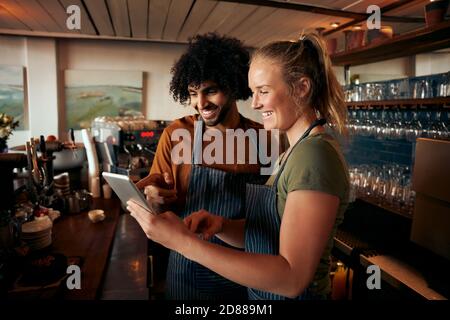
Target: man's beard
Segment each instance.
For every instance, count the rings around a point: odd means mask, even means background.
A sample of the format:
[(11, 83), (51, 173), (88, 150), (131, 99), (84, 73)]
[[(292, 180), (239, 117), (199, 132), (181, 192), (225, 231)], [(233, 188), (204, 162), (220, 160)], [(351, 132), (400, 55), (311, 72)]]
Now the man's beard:
[(212, 109), (220, 108), (219, 114), (214, 118), (212, 119), (204, 119), (201, 113), (199, 111), (200, 116), (203, 120), (206, 125), (212, 127), (217, 125), (224, 121), (226, 117), (231, 109), (231, 105), (232, 105), (230, 98), (222, 107), (212, 104), (210, 105), (214, 108)]

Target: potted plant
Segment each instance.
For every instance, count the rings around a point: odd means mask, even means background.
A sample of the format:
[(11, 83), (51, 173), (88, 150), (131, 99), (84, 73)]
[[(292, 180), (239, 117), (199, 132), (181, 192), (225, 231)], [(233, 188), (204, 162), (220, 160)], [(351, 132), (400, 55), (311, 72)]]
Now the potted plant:
[(437, 1), (432, 1), (425, 6), (425, 17), (426, 23), (428, 27), (435, 25), (443, 21), (449, 5), (449, 0), (435, 0)]
[(0, 153), (4, 153), (8, 151), (7, 141), (9, 137), (12, 133), (15, 128), (19, 125), (19, 121), (14, 121), (14, 117), (4, 114), (6, 113), (1, 113), (0, 116)]

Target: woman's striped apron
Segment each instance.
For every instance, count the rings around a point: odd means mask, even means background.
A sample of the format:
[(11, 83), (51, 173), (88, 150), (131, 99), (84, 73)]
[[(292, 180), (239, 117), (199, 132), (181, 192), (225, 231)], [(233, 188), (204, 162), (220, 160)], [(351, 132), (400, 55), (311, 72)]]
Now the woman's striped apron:
[[(277, 183), (287, 161), (287, 158), (280, 167), (272, 186), (262, 185), (247, 184), (246, 193), (246, 218), (245, 251), (253, 253), (275, 255), (279, 255), (279, 241), (281, 220), (277, 208)], [(285, 300), (288, 298), (272, 293), (248, 288), (248, 296), (250, 300)], [(305, 138), (306, 138), (314, 127), (325, 124), (325, 119), (319, 119), (314, 122), (296, 143), (292, 149)], [(313, 296), (311, 287), (306, 289), (302, 295), (296, 298), (303, 300), (321, 299), (323, 297)]]

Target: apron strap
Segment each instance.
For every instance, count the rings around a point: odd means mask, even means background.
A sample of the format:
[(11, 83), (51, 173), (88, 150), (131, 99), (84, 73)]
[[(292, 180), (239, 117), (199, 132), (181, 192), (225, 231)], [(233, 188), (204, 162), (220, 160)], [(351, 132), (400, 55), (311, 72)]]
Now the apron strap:
[(258, 140), (259, 131), (258, 133), (257, 131), (257, 136), (249, 135), (250, 140), (251, 144), (249, 144), (249, 157), (252, 151), (251, 148), (252, 148), (252, 144), (255, 149), (256, 149), (257, 153), (257, 159), (258, 163), (260, 163), (261, 155), (260, 156), (260, 151), (257, 140)]
[(194, 139), (192, 155), (192, 162), (194, 165), (197, 164), (201, 164), (202, 162), (202, 157), (203, 135), (203, 121), (201, 120), (195, 120), (194, 123)]

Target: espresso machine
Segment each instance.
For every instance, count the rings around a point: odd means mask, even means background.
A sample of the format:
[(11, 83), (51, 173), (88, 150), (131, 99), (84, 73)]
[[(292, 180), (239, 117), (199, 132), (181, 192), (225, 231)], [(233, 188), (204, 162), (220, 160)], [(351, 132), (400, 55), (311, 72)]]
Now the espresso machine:
[[(0, 172), (2, 177), (0, 185), (1, 197), (0, 210), (12, 210), (15, 205), (16, 198), (20, 197), (22, 202), (27, 200), (34, 205), (52, 206), (54, 201), (57, 197), (54, 179), (54, 169), (55, 153), (60, 153), (66, 151), (73, 153), (78, 152), (78, 147), (72, 142), (62, 142), (55, 139), (57, 138), (45, 140), (43, 135), (38, 139), (32, 138), (23, 146), (16, 147), (16, 153), (11, 152), (4, 154), (0, 154)], [(27, 196), (22, 197), (23, 193)]]
[(121, 174), (129, 176), (134, 180), (141, 179), (147, 175), (151, 166), (159, 140), (164, 129), (168, 122), (148, 120), (141, 116), (124, 116), (122, 117), (98, 117), (93, 120), (91, 131), (95, 141), (99, 161), (102, 165), (103, 171)]
[[(33, 138), (26, 142), (25, 149), (26, 153), (15, 152), (0, 154), (0, 189), (1, 200), (0, 203), (0, 249), (3, 253), (12, 247), (15, 238), (18, 238), (18, 230), (15, 217), (16, 199), (23, 203), (28, 202), (31, 208), (36, 208), (40, 205), (49, 205), (53, 198), (53, 152), (61, 151), (65, 146), (57, 141), (45, 141), (42, 135), (39, 141)], [(38, 149), (42, 155), (38, 157)], [(20, 217), (20, 219), (28, 219), (28, 217)]]
[[(45, 141), (42, 135), (39, 141), (33, 138), (26, 142), (24, 153), (12, 153), (0, 154), (0, 170), (2, 178), (0, 185), (1, 195), (3, 200), (0, 205), (3, 209), (12, 209), (14, 202), (14, 196), (18, 189), (26, 188), (30, 195), (32, 202), (37, 202), (39, 197), (52, 194), (53, 183), (53, 153), (60, 151), (65, 147), (60, 141)], [(18, 181), (27, 182), (20, 185), (15, 185)], [(41, 156), (37, 155), (40, 150)], [(22, 169), (26, 169), (25, 173)]]
[(2, 177), (0, 180), (0, 192), (2, 200), (0, 203), (0, 211), (6, 210), (10, 210), (14, 205), (14, 194), (15, 196), (14, 177), (15, 177), (14, 170), (17, 168), (21, 169), (27, 167), (27, 157), (25, 154), (17, 153), (6, 153), (4, 154), (0, 154), (0, 173)]

